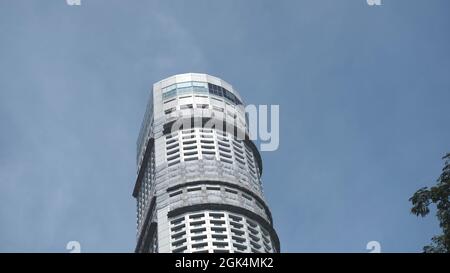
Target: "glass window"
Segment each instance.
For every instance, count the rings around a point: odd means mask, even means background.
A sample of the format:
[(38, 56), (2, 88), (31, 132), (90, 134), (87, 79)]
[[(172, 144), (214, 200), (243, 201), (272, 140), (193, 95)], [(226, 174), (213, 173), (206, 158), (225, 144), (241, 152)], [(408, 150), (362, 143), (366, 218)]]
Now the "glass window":
[(220, 96), (218, 97), (223, 97), (228, 101), (236, 105), (241, 105), (243, 104), (233, 93), (226, 89), (220, 86), (209, 83), (208, 84), (208, 90), (211, 95)]
[(214, 95), (222, 97), (223, 96), (222, 87), (212, 84), (208, 83), (208, 85), (209, 93)]
[(208, 88), (208, 86), (206, 82), (192, 82), (192, 85), (198, 87)]
[(177, 95), (177, 90), (175, 89), (168, 91), (164, 93), (163, 94), (163, 99), (166, 99), (174, 97)]
[(193, 92), (193, 87), (184, 87), (176, 89), (178, 90), (178, 95), (192, 94)]
[(194, 86), (193, 88), (193, 92), (197, 94), (206, 94), (208, 93), (208, 89), (206, 87)]
[(224, 92), (224, 97), (230, 101), (234, 103), (235, 103), (235, 98), (234, 94), (233, 94), (229, 91), (225, 89), (223, 90)]
[(174, 108), (172, 108), (165, 110), (165, 114), (169, 114), (175, 111), (177, 109), (173, 107)]
[(183, 82), (181, 83), (177, 83), (177, 88), (181, 88), (190, 87), (192, 86), (192, 82)]
[(192, 109), (193, 107), (193, 105), (192, 104), (188, 104), (186, 105), (182, 105), (181, 104), (180, 109)]
[(209, 108), (209, 104), (197, 104), (197, 108), (205, 109)]
[(162, 89), (163, 93), (170, 91), (174, 89), (176, 89), (176, 85), (174, 84), (172, 85), (171, 85)]

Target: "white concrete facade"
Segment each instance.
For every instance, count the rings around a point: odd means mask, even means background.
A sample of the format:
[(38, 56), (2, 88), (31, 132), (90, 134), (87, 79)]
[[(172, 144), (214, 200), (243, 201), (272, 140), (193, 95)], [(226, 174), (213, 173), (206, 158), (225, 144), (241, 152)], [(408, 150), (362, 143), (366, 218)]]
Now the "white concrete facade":
[(244, 105), (238, 92), (228, 83), (218, 78), (205, 74), (190, 73), (172, 76), (154, 84), (152, 94), (148, 104), (137, 145), (137, 157), (138, 175), (133, 195), (137, 200), (137, 252), (279, 252), (279, 243), (278, 238), (272, 226), (270, 211), (264, 199), (261, 182), (262, 164), (260, 155), (254, 144), (248, 138)]

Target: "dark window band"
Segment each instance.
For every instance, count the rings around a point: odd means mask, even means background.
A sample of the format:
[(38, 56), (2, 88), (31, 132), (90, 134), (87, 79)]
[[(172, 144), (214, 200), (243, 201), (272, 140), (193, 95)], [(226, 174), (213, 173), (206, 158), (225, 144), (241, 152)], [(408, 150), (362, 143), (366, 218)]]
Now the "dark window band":
[(136, 180), (135, 185), (133, 192), (133, 197), (137, 198), (138, 194), (143, 178), (146, 169), (149, 161), (154, 144), (154, 139), (152, 138), (148, 141), (142, 162), (141, 166), (140, 167), (138, 175)]
[(153, 197), (150, 203), (147, 215), (142, 226), (140, 235), (139, 236), (135, 250), (136, 253), (142, 252), (146, 252), (154, 236), (156, 236), (157, 224), (156, 222), (148, 222), (153, 218), (153, 214), (155, 211), (156, 201), (156, 197)]

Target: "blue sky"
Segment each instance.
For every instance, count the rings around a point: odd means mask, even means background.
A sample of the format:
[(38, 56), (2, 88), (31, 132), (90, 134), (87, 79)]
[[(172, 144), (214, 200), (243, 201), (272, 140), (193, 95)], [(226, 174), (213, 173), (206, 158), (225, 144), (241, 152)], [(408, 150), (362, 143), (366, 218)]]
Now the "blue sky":
[(449, 1), (383, 0), (383, 6), (369, 7), (365, 0), (219, 1), (161, 1), (83, 0), (80, 7), (67, 6), (64, 0), (39, 1), (15, 0), (0, 2), (0, 252), (64, 252), (67, 241), (78, 240), (84, 252), (131, 252), (135, 245), (135, 202), (131, 195), (136, 175), (135, 145), (150, 89), (154, 82), (173, 74), (189, 72), (203, 72), (223, 78), (239, 90), (247, 104), (280, 104), (280, 148), (274, 152), (263, 152), (265, 194), (271, 208), (284, 252), (366, 252), (367, 241), (378, 240), (384, 252), (417, 252), (440, 230), (433, 216), (422, 219), (410, 215), (408, 199), (417, 189), (434, 183), (442, 168), (441, 157), (450, 150), (450, 76)]

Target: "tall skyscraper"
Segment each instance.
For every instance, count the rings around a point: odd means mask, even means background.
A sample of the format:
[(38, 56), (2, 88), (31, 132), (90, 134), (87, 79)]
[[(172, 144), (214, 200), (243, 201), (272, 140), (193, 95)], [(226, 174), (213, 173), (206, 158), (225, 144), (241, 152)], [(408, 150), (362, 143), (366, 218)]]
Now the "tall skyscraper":
[(271, 214), (263, 195), (261, 179), (262, 165), (260, 154), (248, 135), (246, 115), (241, 97), (231, 85), (221, 79), (205, 74), (188, 73), (173, 76), (155, 83), (149, 100), (137, 143), (137, 177), (133, 193), (137, 201), (137, 239), (136, 252), (202, 252), (206, 253), (223, 252), (280, 252), (279, 240), (273, 227)]

